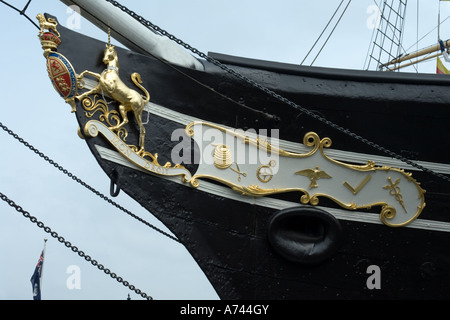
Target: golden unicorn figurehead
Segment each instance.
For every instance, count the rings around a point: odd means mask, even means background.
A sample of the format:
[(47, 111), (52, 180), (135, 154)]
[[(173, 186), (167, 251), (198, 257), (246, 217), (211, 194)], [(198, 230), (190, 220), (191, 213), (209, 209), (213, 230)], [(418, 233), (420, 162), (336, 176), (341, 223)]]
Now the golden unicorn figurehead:
[(110, 27), (109, 29), (108, 27), (108, 43), (106, 44), (106, 48), (104, 52), (103, 63), (109, 66), (113, 66), (118, 69), (119, 69), (119, 67), (118, 56), (114, 45), (111, 45)]
[(82, 84), (79, 88), (84, 87), (84, 76), (88, 75), (98, 80), (98, 84), (90, 90), (75, 98), (81, 101), (90, 95), (94, 95), (99, 93), (108, 95), (118, 103), (118, 110), (123, 120), (116, 125), (108, 127), (109, 130), (114, 131), (118, 130), (129, 122), (127, 113), (131, 111), (133, 112), (137, 123), (140, 129), (139, 142), (140, 149), (137, 153), (142, 156), (145, 152), (145, 128), (142, 119), (142, 113), (146, 105), (150, 101), (150, 96), (147, 90), (141, 85), (142, 81), (140, 75), (135, 72), (131, 74), (131, 80), (144, 94), (144, 96), (140, 93), (128, 87), (120, 78), (118, 72), (119, 66), (117, 53), (110, 40), (110, 32), (108, 29), (108, 43), (104, 52), (103, 62), (108, 66), (101, 74), (86, 70), (76, 76), (78, 83)]

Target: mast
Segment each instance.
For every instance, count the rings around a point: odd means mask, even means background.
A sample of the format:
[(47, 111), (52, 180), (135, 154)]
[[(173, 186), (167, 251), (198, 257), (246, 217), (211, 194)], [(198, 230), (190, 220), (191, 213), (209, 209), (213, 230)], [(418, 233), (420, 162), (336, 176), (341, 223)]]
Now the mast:
[[(41, 273), (40, 282), (39, 287), (40, 285), (40, 289), (42, 292), (42, 284), (43, 272), (44, 264), (43, 262), (41, 269)], [(46, 254), (45, 250), (46, 252), (46, 243), (48, 239), (45, 238), (44, 240), (43, 257), (45, 259)]]
[(44, 247), (39, 257), (39, 259), (30, 280), (32, 285), (33, 293), (33, 299), (36, 300), (41, 300), (41, 292), (42, 282), (43, 268), (45, 256), (45, 252), (47, 239), (44, 239)]
[(382, 9), (379, 9), (380, 21), (376, 31), (375, 38), (371, 46), (371, 51), (367, 69), (370, 69), (372, 62), (376, 64), (376, 70), (382, 71), (384, 66), (382, 61), (391, 60), (401, 55), (401, 46), (402, 42), (407, 0), (384, 0)]
[(179, 45), (167, 38), (153, 32), (123, 11), (111, 4), (105, 1), (79, 0), (60, 0), (68, 6), (77, 5), (80, 9), (80, 14), (86, 19), (101, 29), (106, 32), (110, 27), (112, 37), (131, 50), (142, 54), (154, 56), (180, 66), (200, 70), (204, 69), (203, 64)]
[[(382, 65), (382, 67), (386, 67), (390, 65), (393, 65), (401, 63), (405, 61), (410, 60), (439, 51), (439, 53), (424, 58), (391, 68), (388, 68), (388, 71), (392, 71), (415, 64), (419, 62), (425, 61), (442, 55), (440, 43), (432, 46), (400, 57), (393, 60)], [(444, 48), (448, 51), (450, 47), (450, 40), (448, 40), (443, 42)]]
[[(398, 10), (394, 11), (394, 2), (397, 0), (384, 0), (383, 10), (381, 14), (381, 23), (377, 30), (376, 37), (372, 45), (372, 50), (368, 67), (373, 59), (377, 64), (376, 70), (383, 71), (396, 71), (402, 68), (417, 64), (443, 55), (448, 60), (448, 55), (450, 48), (450, 40), (445, 41), (441, 41), (440, 34), (440, 1), (444, 0), (438, 0), (439, 4), (438, 21), (438, 43), (428, 47), (411, 53), (401, 54), (401, 42), (404, 22), (403, 22), (406, 9), (407, 0), (398, 0)], [(393, 48), (397, 50), (395, 55), (392, 50)], [(378, 57), (374, 54), (378, 51)], [(389, 30), (391, 33), (387, 34)], [(420, 56), (424, 58), (419, 59)], [(387, 61), (383, 63), (382, 60)]]

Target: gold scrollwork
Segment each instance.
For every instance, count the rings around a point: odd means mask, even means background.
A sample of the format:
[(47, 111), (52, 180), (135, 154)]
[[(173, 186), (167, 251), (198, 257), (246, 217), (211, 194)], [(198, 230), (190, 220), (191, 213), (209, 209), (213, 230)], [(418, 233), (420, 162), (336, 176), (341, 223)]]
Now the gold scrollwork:
[[(146, 152), (143, 154), (139, 152), (137, 146), (129, 146), (124, 142), (109, 128), (104, 123), (97, 120), (91, 120), (84, 126), (84, 134), (89, 137), (96, 137), (100, 133), (109, 141), (116, 150), (130, 161), (144, 170), (158, 175), (171, 176), (182, 176), (182, 182), (190, 182), (192, 175), (184, 166), (178, 164), (172, 167), (172, 165), (168, 162), (163, 166), (160, 165), (157, 160), (157, 154), (153, 155)], [(151, 159), (144, 159), (147, 155)]]
[(310, 204), (315, 206), (319, 204), (319, 199), (317, 195), (312, 196), (312, 197), (306, 192), (304, 192), (304, 193), (300, 198), (301, 203), (306, 204), (310, 203)]
[[(102, 122), (106, 123), (110, 127), (112, 127), (119, 124), (121, 121), (119, 112), (115, 110), (110, 110), (106, 101), (98, 98), (98, 95), (94, 95), (92, 99), (89, 95), (82, 99), (81, 104), (85, 111), (85, 116), (88, 118), (92, 118), (97, 113), (99, 113), (98, 119)], [(158, 162), (158, 154), (153, 154), (146, 151), (142, 152), (138, 146), (132, 145), (127, 145), (133, 152), (138, 153), (140, 152), (140, 156), (145, 159), (145, 158), (149, 158), (150, 161), (156, 165), (159, 166), (166, 168), (171, 168), (172, 166), (170, 162), (166, 162), (163, 167)], [(128, 131), (122, 127), (116, 130), (117, 135), (122, 141), (126, 141), (128, 135)], [(174, 166), (176, 169), (177, 165)]]
[(391, 206), (386, 205), (384, 206), (383, 206), (381, 211), (380, 214), (380, 219), (383, 223), (388, 224), (390, 223), (388, 221), (394, 218), (396, 214), (396, 210), (395, 208)]
[(311, 150), (304, 154), (289, 152), (281, 149), (273, 145), (265, 139), (258, 137), (255, 139), (251, 139), (247, 136), (241, 133), (223, 127), (218, 125), (206, 122), (200, 121), (195, 121), (188, 124), (185, 128), (185, 132), (187, 136), (192, 137), (194, 136), (194, 131), (193, 127), (197, 125), (201, 125), (210, 127), (231, 135), (239, 139), (246, 144), (250, 144), (255, 146), (259, 149), (265, 151), (282, 156), (288, 157), (299, 158), (304, 158), (309, 157), (315, 153), (321, 146), (329, 147), (331, 144), (331, 139), (326, 138), (321, 141), (319, 137), (316, 133), (312, 132), (307, 133), (304, 137), (303, 142), (307, 147), (312, 147)]
[[(208, 172), (195, 174), (190, 182), (193, 187), (199, 187), (199, 179), (209, 179), (217, 181), (246, 196), (256, 197), (289, 192), (302, 192), (300, 202), (304, 204), (318, 205), (320, 197), (326, 197), (347, 210), (368, 209), (375, 207), (381, 207), (380, 220), (388, 226), (404, 226), (417, 218), (425, 206), (424, 191), (411, 174), (401, 169), (392, 168), (387, 166), (375, 166), (375, 162), (369, 160), (365, 165), (358, 165), (341, 162), (331, 158), (326, 154), (325, 149), (331, 147), (332, 141), (328, 138), (320, 139), (316, 133), (308, 132), (303, 139), (303, 144), (311, 149), (304, 153), (288, 152), (270, 144), (266, 139), (252, 138), (236, 131), (214, 124), (199, 121), (190, 123), (186, 126), (185, 131), (188, 136), (194, 137), (195, 126), (206, 126), (219, 130), (240, 140), (245, 144), (254, 146), (260, 150), (265, 150), (283, 157), (301, 159), (311, 157), (302, 170), (298, 171), (292, 170), (292, 174), (302, 175), (309, 178), (309, 191), (306, 191), (308, 185), (297, 185), (289, 174), (290, 170), (283, 169), (287, 179), (285, 186), (279, 185), (279, 178), (272, 188), (263, 188), (257, 185), (253, 181), (246, 185), (234, 183), (225, 177), (220, 177)], [(232, 159), (226, 146), (222, 145), (214, 159), (216, 167), (224, 169), (231, 167)], [(272, 165), (266, 164), (259, 164), (256, 169), (256, 177), (262, 184), (274, 180), (269, 170)], [(387, 189), (396, 202), (400, 204), (407, 214), (403, 217), (396, 215), (396, 211), (400, 210), (395, 203), (381, 192), (379, 188)], [(383, 187), (378, 177), (385, 175), (391, 175), (388, 179), (389, 184)], [(331, 176), (337, 177), (347, 176), (353, 179), (348, 181), (338, 182)], [(334, 186), (348, 189), (353, 195), (333, 189)], [(404, 195), (400, 192), (399, 181), (405, 182)], [(325, 186), (320, 185), (319, 179), (330, 179)], [(367, 199), (371, 189), (374, 193), (373, 202)], [(407, 207), (404, 202), (404, 196), (408, 199)], [(282, 163), (294, 164), (291, 160)], [(406, 208), (411, 209), (411, 213), (407, 212)], [(358, 196), (364, 190), (364, 195)], [(323, 162), (322, 158), (330, 162)], [(411, 208), (417, 208), (415, 212)], [(316, 188), (315, 192), (310, 191)]]
[[(116, 125), (120, 123), (121, 121), (119, 112), (115, 110), (109, 110), (108, 104), (105, 100), (101, 99), (97, 99), (99, 95), (94, 95), (92, 99), (90, 95), (82, 99), (81, 104), (85, 111), (85, 115), (87, 118), (91, 118), (98, 112), (100, 113), (98, 118), (100, 121), (105, 122), (111, 127)], [(117, 130), (117, 134), (122, 140), (126, 141), (126, 137), (128, 136), (128, 131), (123, 127)]]

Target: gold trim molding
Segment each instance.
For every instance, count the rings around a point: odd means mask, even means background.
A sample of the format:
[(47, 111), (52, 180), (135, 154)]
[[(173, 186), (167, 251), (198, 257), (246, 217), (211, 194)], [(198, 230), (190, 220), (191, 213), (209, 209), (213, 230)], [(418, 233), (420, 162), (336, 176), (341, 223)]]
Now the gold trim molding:
[(97, 137), (100, 132), (110, 143), (113, 147), (127, 159), (134, 164), (148, 172), (159, 175), (168, 176), (181, 176), (184, 182), (189, 182), (191, 179), (191, 174), (184, 166), (177, 164), (172, 167), (169, 162), (162, 166), (157, 162), (157, 155), (149, 157), (151, 158), (146, 160), (145, 155), (140, 154), (138, 149), (135, 147), (127, 145), (124, 141), (103, 123), (96, 120), (91, 120), (86, 123), (84, 130), (85, 135), (89, 137)]

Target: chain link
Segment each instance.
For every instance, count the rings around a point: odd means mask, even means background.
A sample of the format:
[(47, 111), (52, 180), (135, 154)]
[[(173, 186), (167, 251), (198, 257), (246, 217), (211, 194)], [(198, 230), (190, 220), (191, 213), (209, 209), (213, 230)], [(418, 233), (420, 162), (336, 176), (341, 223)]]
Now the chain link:
[(12, 9), (16, 11), (21, 15), (23, 16), (39, 30), (40, 28), (34, 20), (33, 20), (25, 13), (28, 7), (31, 2), (31, 0), (28, 1), (28, 2), (22, 10), (20, 10), (12, 5), (6, 2), (7, 1), (0, 0), (0, 2), (4, 4)]
[(140, 290), (133, 285), (126, 281), (115, 273), (98, 262), (97, 260), (93, 259), (83, 251), (77, 247), (73, 245), (67, 240), (42, 222), (18, 205), (4, 194), (0, 191), (0, 199), (4, 201), (9, 205), (19, 212), (25, 217), (29, 219), (33, 223), (35, 223), (38, 227), (43, 229), (43, 230), (68, 248), (69, 248), (94, 266), (95, 266), (109, 276), (144, 298), (149, 300), (153, 300), (153, 298)]
[(109, 198), (73, 174), (40, 151), (26, 141), (15, 133), (2, 123), (0, 121), (0, 127), (10, 135), (43, 159), (63, 173), (78, 183), (92, 192), (99, 197), (125, 213), (156, 231), (177, 242), (181, 243), (180, 240), (167, 233), (153, 225), (126, 209)]
[(380, 145), (360, 136), (346, 128), (334, 123), (319, 115), (295, 103), (267, 88), (253, 80), (242, 75), (211, 57), (193, 47), (149, 21), (114, 0), (105, 0), (107, 1), (132, 17), (148, 28), (162, 35), (167, 37), (188, 50), (234, 76), (241, 80), (262, 91), (274, 98), (325, 124), (330, 127), (339, 131), (388, 155), (418, 169), (450, 182), (450, 178), (443, 174), (436, 172), (414, 162)]

